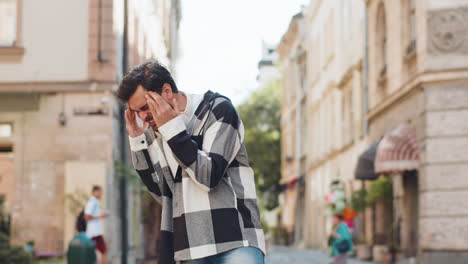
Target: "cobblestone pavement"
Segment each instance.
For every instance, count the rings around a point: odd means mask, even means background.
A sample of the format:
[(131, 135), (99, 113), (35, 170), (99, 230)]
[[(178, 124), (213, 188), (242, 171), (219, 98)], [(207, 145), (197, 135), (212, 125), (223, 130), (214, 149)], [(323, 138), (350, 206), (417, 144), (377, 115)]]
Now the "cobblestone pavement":
[[(332, 259), (328, 253), (321, 251), (317, 250), (305, 249), (298, 249), (289, 247), (279, 246), (273, 246), (269, 251), (266, 257), (266, 264), (327, 264), (331, 263)], [(354, 259), (349, 259), (347, 264), (372, 264), (372, 262), (361, 261)]]

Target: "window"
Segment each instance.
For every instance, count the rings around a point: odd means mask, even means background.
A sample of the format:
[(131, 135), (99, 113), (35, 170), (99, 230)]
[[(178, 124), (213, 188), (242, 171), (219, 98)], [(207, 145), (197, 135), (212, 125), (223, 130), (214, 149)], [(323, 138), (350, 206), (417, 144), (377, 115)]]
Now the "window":
[(352, 82), (350, 81), (343, 91), (342, 103), (343, 107), (342, 109), (343, 113), (342, 112), (343, 121), (342, 126), (343, 124), (343, 142), (345, 146), (353, 142), (354, 134), (354, 118), (353, 97)]
[(403, 28), (402, 29), (403, 34), (404, 47), (406, 51), (406, 54), (410, 54), (415, 51), (416, 29), (416, 15), (415, 10), (416, 12), (415, 0), (402, 0), (402, 5), (404, 17), (404, 23), (402, 23)]
[(324, 67), (327, 67), (328, 64), (331, 60), (335, 52), (335, 27), (334, 14), (335, 13), (331, 12), (327, 20), (325, 27), (325, 47), (324, 45), (325, 51), (325, 56)]
[(376, 37), (377, 57), (376, 55), (377, 65), (377, 69), (379, 72), (380, 78), (386, 74), (386, 66), (387, 40), (386, 21), (386, 17), (384, 5), (383, 3), (380, 3), (377, 13)]
[(15, 46), (17, 39), (16, 40), (17, 34), (17, 0), (0, 0), (0, 47), (8, 47)]
[(4, 123), (0, 123), (0, 137), (11, 137), (12, 135), (12, 125), (10, 124)]
[(415, 10), (416, 12), (415, 0), (410, 0), (410, 20), (409, 19), (410, 25), (410, 37), (411, 41), (415, 40), (416, 38), (416, 15)]

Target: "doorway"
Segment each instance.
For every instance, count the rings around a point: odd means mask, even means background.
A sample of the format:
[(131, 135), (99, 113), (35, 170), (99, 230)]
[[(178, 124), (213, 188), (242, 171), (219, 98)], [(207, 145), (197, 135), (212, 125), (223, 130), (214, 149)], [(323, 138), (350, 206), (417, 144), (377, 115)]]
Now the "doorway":
[(417, 257), (418, 245), (418, 229), (419, 207), (419, 199), (418, 176), (418, 172), (415, 170), (411, 171), (408, 171), (403, 174), (403, 185), (404, 197), (403, 201), (402, 224), (402, 234), (401, 232), (403, 254), (407, 258)]

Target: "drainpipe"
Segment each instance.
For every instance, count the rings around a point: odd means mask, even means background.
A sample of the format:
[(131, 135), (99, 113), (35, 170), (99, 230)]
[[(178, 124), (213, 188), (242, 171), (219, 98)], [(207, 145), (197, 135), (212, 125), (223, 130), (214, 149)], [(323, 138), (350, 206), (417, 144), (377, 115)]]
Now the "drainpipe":
[[(121, 229), (121, 264), (127, 264), (128, 254), (128, 230), (127, 207), (127, 182), (126, 175), (121, 175), (119, 184), (120, 198), (120, 207)], [(124, 14), (122, 44), (122, 68), (121, 66), (122, 72), (121, 76), (124, 76), (127, 71), (128, 65), (128, 0), (124, 0)], [(125, 119), (124, 117), (125, 105), (121, 104), (119, 111), (119, 124), (120, 122), (119, 136), (121, 149), (120, 156), (120, 161), (122, 165), (127, 164), (127, 140), (125, 128)]]
[(369, 123), (367, 118), (367, 114), (369, 110), (369, 98), (368, 75), (369, 54), (368, 33), (369, 35), (368, 29), (369, 25), (368, 24), (368, 11), (367, 4), (364, 4), (364, 31), (365, 29), (364, 36), (364, 47), (363, 70), (363, 105), (364, 111), (363, 126), (364, 136), (367, 136), (369, 132)]
[(103, 63), (108, 61), (103, 58), (102, 45), (102, 14), (103, 10), (102, 1), (104, 0), (99, 0), (98, 3), (98, 30), (97, 35), (98, 33), (97, 40), (97, 48), (98, 46), (97, 60), (99, 63)]

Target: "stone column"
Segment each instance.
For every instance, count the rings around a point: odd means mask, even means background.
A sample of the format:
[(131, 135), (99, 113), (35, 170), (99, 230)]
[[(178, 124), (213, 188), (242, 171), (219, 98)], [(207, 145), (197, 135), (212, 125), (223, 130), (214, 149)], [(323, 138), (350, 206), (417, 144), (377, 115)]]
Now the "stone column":
[(420, 255), (421, 263), (468, 263), (468, 146), (468, 83), (457, 82), (457, 83), (442, 84), (425, 88), (426, 104), (425, 118), (426, 122), (426, 136), (420, 178)]

